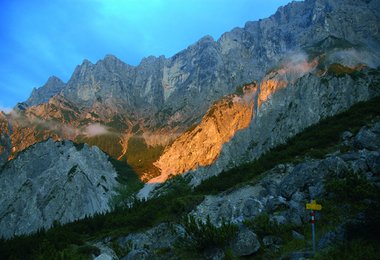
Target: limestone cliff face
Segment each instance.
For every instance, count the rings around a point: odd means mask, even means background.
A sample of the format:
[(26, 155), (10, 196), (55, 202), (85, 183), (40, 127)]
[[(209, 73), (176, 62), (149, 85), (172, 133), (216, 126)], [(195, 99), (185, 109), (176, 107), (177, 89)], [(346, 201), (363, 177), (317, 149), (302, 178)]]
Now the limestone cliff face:
[(163, 154), (155, 164), (160, 170), (161, 174), (159, 177), (151, 179), (149, 183), (161, 182), (165, 181), (169, 176), (183, 173), (201, 166), (207, 166), (213, 163), (218, 157), (221, 151), (223, 144), (227, 142), (234, 136), (236, 132), (249, 126), (252, 116), (254, 102), (253, 98), (257, 90), (256, 84), (252, 83), (243, 87), (241, 95), (236, 94), (228, 96), (217, 102), (211, 107), (203, 118), (201, 122), (192, 129), (187, 131), (178, 138), (165, 150)]
[(0, 169), (0, 237), (10, 238), (15, 235), (28, 234), (43, 228), (49, 228), (55, 220), (64, 223), (109, 210), (109, 201), (114, 192), (117, 183), (115, 179), (116, 173), (107, 156), (96, 147), (91, 148), (86, 145), (79, 147), (68, 141), (56, 142), (50, 139), (45, 142), (39, 143), (30, 147)]
[[(249, 127), (243, 131), (237, 132), (230, 142), (225, 144), (216, 162), (208, 167), (202, 167), (188, 173), (192, 178), (192, 184), (197, 185), (201, 180), (233, 167), (257, 158), (272, 147), (286, 142), (286, 140), (311, 125), (326, 117), (342, 112), (357, 102), (366, 100), (380, 94), (379, 82), (380, 78), (380, 74), (378, 70), (363, 70), (358, 77), (352, 75), (346, 74), (338, 76), (327, 74), (323, 76), (319, 76), (312, 73), (308, 73), (272, 94), (257, 109)], [(273, 85), (264, 82), (261, 85), (261, 87)]]

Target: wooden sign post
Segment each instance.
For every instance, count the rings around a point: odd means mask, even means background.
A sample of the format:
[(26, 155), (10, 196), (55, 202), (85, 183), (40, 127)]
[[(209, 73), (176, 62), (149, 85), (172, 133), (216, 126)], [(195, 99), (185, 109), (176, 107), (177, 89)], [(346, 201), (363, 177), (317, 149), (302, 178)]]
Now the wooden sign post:
[(310, 223), (311, 221), (312, 229), (312, 235), (313, 251), (314, 256), (316, 252), (315, 231), (315, 212), (313, 211), (319, 211), (322, 209), (322, 205), (318, 204), (317, 204), (316, 200), (312, 200), (311, 203), (307, 203), (306, 205), (306, 209), (311, 210), (310, 217), (311, 215)]

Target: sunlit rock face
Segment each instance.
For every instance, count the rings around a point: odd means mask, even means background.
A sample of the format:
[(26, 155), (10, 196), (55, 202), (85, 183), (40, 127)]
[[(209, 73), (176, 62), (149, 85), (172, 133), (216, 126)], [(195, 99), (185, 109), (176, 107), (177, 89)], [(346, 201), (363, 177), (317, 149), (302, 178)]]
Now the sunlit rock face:
[(240, 95), (234, 94), (226, 97), (212, 105), (200, 123), (190, 130), (183, 134), (178, 138), (166, 149), (161, 157), (155, 164), (160, 169), (161, 175), (158, 177), (148, 181), (152, 183), (165, 181), (169, 176), (183, 173), (201, 166), (207, 166), (213, 163), (218, 157), (222, 149), (223, 144), (229, 141), (234, 136), (236, 132), (249, 126), (252, 116), (254, 102), (253, 101), (257, 91), (257, 87), (255, 83), (243, 86)]
[(28, 234), (43, 228), (48, 228), (56, 221), (64, 223), (109, 210), (109, 203), (117, 183), (115, 179), (117, 174), (105, 154), (96, 147), (82, 146), (74, 146), (70, 141), (56, 142), (50, 139), (47, 141), (33, 145), (2, 167), (0, 177), (0, 237), (8, 238), (15, 235)]

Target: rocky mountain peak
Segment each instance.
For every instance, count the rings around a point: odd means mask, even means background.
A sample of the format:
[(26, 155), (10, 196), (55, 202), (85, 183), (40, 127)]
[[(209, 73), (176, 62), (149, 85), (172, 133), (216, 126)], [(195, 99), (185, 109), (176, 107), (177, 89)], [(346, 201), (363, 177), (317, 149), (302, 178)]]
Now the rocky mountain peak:
[(46, 85), (51, 85), (59, 83), (63, 83), (63, 81), (57, 77), (53, 75), (54, 76), (50, 76), (45, 84)]
[(34, 88), (30, 96), (27, 101), (23, 102), (26, 106), (33, 106), (40, 105), (40, 104), (48, 102), (48, 100), (59, 93), (65, 87), (65, 83), (62, 80), (55, 76), (51, 76), (43, 86), (39, 88)]
[(116, 72), (119, 68), (120, 69), (124, 66), (130, 66), (128, 65), (119, 59), (115, 56), (111, 54), (107, 54), (103, 59), (97, 62), (95, 66), (104, 66), (110, 71)]

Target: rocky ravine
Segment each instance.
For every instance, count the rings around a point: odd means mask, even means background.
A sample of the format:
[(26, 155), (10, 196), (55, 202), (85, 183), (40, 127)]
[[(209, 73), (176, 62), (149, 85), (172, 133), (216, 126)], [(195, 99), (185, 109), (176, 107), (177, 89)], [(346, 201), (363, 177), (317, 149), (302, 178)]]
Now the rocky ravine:
[(111, 198), (115, 193), (114, 189), (117, 184), (115, 179), (117, 175), (107, 156), (96, 147), (82, 146), (76, 146), (70, 141), (55, 142), (50, 139), (44, 142), (33, 145), (2, 167), (0, 173), (0, 237), (9, 238), (15, 235), (28, 234), (43, 228), (49, 228), (55, 221), (66, 223), (98, 213), (110, 210), (109, 203)]
[[(332, 154), (328, 154), (325, 158), (317, 160), (305, 159), (303, 163), (293, 164), (281, 164), (264, 173), (261, 178), (241, 186), (241, 185), (216, 195), (209, 195), (189, 214), (206, 223), (207, 217), (215, 226), (220, 226), (223, 220), (237, 224), (239, 228), (238, 236), (231, 240), (229, 245), (234, 256), (253, 256), (261, 248), (265, 248), (265, 252), (278, 252), (279, 248), (285, 243), (277, 234), (264, 236), (257, 235), (255, 230), (247, 226), (244, 221), (251, 221), (264, 213), (268, 215), (270, 223), (289, 224), (294, 228), (290, 231), (294, 239), (305, 240), (305, 235), (294, 231), (308, 222), (308, 213), (304, 206), (312, 199), (320, 200), (332, 197), (331, 191), (326, 190), (325, 184), (332, 180), (343, 180), (351, 173), (357, 174), (371, 183), (376, 189), (380, 189), (380, 122), (376, 122), (364, 127), (354, 136), (349, 131), (342, 134), (343, 144), (349, 150), (345, 152), (336, 151)], [(119, 246), (127, 251), (125, 259), (177, 259), (171, 248), (186, 238), (187, 234), (183, 226), (175, 223), (162, 223), (146, 231), (139, 233), (133, 233), (116, 239)], [(345, 217), (345, 222), (333, 227), (321, 236), (317, 245), (318, 252), (345, 240), (345, 224), (357, 220)], [(203, 257), (207, 259), (223, 259), (225, 254), (221, 248), (214, 248), (205, 251)], [(95, 245), (101, 249), (102, 257), (112, 255), (117, 258), (115, 253), (110, 249), (107, 241), (101, 241)], [(297, 259), (308, 256), (307, 252), (299, 252), (286, 258)], [(366, 199), (364, 203), (379, 203)], [(345, 204), (346, 209), (353, 205)]]

